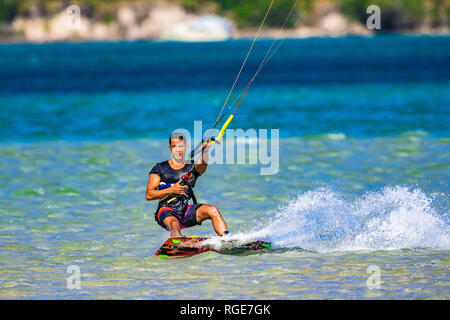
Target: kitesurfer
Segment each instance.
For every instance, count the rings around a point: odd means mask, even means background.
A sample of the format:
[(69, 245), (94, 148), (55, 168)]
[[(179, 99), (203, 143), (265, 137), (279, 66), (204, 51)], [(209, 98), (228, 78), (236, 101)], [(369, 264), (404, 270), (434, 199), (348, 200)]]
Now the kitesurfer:
[[(217, 234), (221, 236), (228, 234), (228, 228), (222, 216), (216, 207), (212, 205), (197, 203), (193, 192), (193, 188), (198, 177), (205, 173), (207, 166), (209, 144), (202, 149), (202, 154), (196, 163), (193, 161), (186, 163), (185, 157), (187, 146), (184, 135), (180, 133), (173, 133), (169, 139), (169, 148), (171, 152), (171, 159), (156, 164), (150, 171), (146, 192), (146, 201), (159, 200), (158, 206), (154, 216), (158, 224), (169, 231), (172, 237), (177, 237), (181, 236), (181, 229), (199, 225), (205, 220), (210, 219)], [(190, 198), (194, 203), (189, 205)]]

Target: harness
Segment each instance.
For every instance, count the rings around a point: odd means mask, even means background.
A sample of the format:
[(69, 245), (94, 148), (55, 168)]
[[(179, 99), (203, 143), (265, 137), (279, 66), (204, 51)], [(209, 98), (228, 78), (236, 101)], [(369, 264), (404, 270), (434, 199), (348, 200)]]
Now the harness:
[[(194, 172), (194, 164), (189, 171), (181, 178), (180, 185), (185, 186), (185, 185), (188, 187), (189, 193), (184, 195), (180, 195), (172, 197), (169, 200), (167, 197), (163, 199), (159, 202), (159, 207), (166, 206), (175, 200), (180, 199), (180, 197), (185, 197), (184, 201), (186, 201), (186, 205), (189, 200), (192, 199), (194, 204), (197, 204), (197, 200), (193, 191), (193, 186), (194, 188), (197, 178), (197, 177)], [(172, 186), (172, 184), (167, 184), (163, 182), (161, 182), (157, 189), (158, 190), (166, 189), (167, 188)]]

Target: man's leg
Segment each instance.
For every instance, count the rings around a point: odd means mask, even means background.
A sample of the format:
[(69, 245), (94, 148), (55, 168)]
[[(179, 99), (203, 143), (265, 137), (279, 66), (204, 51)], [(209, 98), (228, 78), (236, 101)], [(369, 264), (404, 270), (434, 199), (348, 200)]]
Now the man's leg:
[(227, 226), (223, 218), (218, 210), (215, 206), (202, 204), (197, 210), (196, 213), (196, 219), (198, 223), (200, 223), (204, 220), (209, 219), (211, 219), (214, 229), (217, 234), (221, 236), (225, 234), (228, 230)]
[(181, 236), (181, 228), (178, 219), (173, 216), (167, 216), (163, 221), (164, 225), (168, 228), (171, 234), (171, 237), (177, 237)]

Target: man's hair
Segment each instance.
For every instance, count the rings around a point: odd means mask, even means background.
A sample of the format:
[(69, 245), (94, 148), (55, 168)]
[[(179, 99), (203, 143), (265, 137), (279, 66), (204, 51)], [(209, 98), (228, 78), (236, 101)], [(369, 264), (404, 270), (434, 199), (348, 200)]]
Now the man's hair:
[(185, 139), (183, 134), (181, 133), (175, 132), (174, 134), (173, 132), (169, 138), (169, 145), (171, 145), (172, 140), (183, 140), (181, 141), (185, 142)]

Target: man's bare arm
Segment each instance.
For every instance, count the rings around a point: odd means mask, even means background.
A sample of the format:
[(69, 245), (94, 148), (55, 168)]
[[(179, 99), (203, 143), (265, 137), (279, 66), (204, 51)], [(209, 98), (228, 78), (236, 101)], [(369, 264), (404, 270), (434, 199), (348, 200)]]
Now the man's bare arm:
[(202, 152), (202, 156), (198, 159), (195, 165), (195, 171), (200, 175), (201, 175), (206, 171), (208, 163), (209, 158), (208, 149), (209, 149), (211, 145), (207, 145), (203, 150)]
[(146, 194), (146, 201), (162, 199), (166, 197), (171, 194), (184, 194), (186, 189), (187, 189), (187, 186), (181, 186), (179, 180), (174, 186), (160, 190), (157, 190), (158, 187), (161, 180), (159, 175), (155, 174), (150, 174), (149, 180), (147, 185)]

